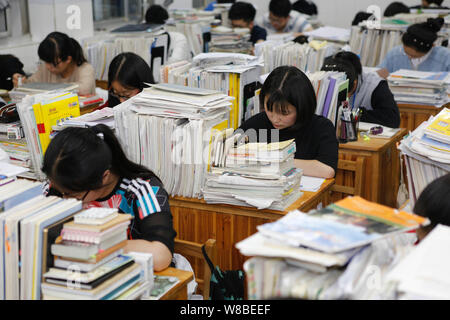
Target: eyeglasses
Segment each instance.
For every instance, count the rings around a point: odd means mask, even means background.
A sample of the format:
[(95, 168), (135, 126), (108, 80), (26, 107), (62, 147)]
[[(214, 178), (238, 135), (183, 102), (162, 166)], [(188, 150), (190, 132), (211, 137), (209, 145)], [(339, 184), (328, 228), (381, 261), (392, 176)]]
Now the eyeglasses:
[(114, 90), (109, 90), (109, 94), (114, 97), (118, 99), (122, 99), (126, 100), (130, 99), (133, 95), (129, 94), (130, 95), (120, 95), (114, 92)]
[(72, 193), (67, 193), (61, 192), (62, 196), (65, 198), (74, 198), (81, 201), (84, 201), (87, 196), (90, 192), (92, 190), (87, 190), (89, 191), (86, 191), (84, 195), (80, 198), (76, 196)]

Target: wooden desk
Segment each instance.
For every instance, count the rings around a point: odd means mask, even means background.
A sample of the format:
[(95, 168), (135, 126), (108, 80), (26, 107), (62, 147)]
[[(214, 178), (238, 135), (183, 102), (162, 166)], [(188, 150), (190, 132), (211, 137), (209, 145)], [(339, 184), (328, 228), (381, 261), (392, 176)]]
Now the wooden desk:
[(429, 119), (429, 117), (437, 114), (445, 107), (450, 107), (450, 102), (439, 108), (434, 107), (436, 106), (413, 104), (398, 104), (401, 119), (400, 128), (405, 128), (409, 131), (413, 131), (423, 122)]
[[(355, 161), (357, 156), (365, 157), (365, 167), (362, 179), (362, 192), (361, 196), (365, 199), (396, 208), (396, 200), (400, 179), (400, 167), (399, 152), (396, 145), (403, 137), (407, 133), (407, 129), (402, 128), (391, 139), (371, 138), (368, 142), (359, 136), (358, 141), (345, 143), (339, 145), (339, 159)], [(354, 176), (341, 170), (337, 170), (335, 179), (337, 185), (354, 186)], [(333, 192), (331, 196), (331, 202), (335, 202), (344, 196), (340, 193)]]
[[(325, 181), (318, 192), (306, 192), (285, 211), (265, 210), (261, 210), (251, 207), (237, 206), (222, 204), (207, 204), (204, 200), (178, 197), (174, 197), (169, 200), (172, 214), (173, 214), (173, 224), (179, 239), (186, 240), (198, 243), (203, 243), (208, 239), (215, 239), (217, 247), (217, 264), (224, 270), (237, 269), (241, 269), (246, 258), (240, 254), (234, 246), (236, 243), (257, 232), (256, 226), (277, 220), (288, 212), (295, 209), (299, 209), (303, 211), (307, 211), (317, 206), (322, 201), (324, 206), (328, 205), (330, 200), (329, 196), (331, 187), (334, 183), (334, 179), (330, 179)], [(196, 274), (201, 267), (200, 261), (197, 259), (192, 265)]]
[(187, 300), (187, 286), (189, 282), (193, 280), (193, 273), (188, 271), (178, 269), (170, 267), (160, 272), (155, 272), (155, 275), (177, 277), (180, 281), (170, 290), (164, 295), (159, 300)]

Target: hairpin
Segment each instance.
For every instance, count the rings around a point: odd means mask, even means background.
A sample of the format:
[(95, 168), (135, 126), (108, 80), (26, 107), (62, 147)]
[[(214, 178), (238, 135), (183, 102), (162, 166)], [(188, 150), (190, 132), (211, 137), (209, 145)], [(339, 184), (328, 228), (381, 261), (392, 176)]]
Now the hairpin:
[(104, 140), (104, 134), (102, 133), (97, 133), (97, 135), (100, 139)]

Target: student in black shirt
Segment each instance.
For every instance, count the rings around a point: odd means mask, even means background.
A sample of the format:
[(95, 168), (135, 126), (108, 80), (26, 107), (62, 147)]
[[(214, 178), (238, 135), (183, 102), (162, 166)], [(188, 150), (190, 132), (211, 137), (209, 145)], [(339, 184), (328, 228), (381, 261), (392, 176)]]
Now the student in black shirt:
[(247, 28), (251, 30), (251, 36), (250, 41), (254, 44), (261, 42), (266, 40), (267, 34), (266, 30), (254, 24), (254, 19), (256, 14), (256, 10), (251, 3), (243, 2), (235, 2), (231, 7), (229, 11), (228, 16), (233, 28)]
[(349, 92), (348, 94), (350, 106), (354, 109), (361, 108), (362, 112), (360, 121), (379, 124), (387, 127), (398, 128), (400, 124), (400, 115), (398, 107), (393, 95), (389, 88), (387, 81), (374, 72), (368, 73), (363, 72), (361, 63), (359, 57), (355, 54), (351, 52), (342, 51), (331, 57), (326, 57), (322, 70), (327, 71), (336, 71), (345, 72), (349, 81)]
[(330, 120), (315, 114), (317, 102), (313, 87), (307, 76), (297, 68), (292, 66), (282, 66), (273, 70), (265, 81), (260, 94), (260, 104), (264, 107), (264, 111), (252, 117), (242, 124), (240, 128), (249, 138), (250, 142), (273, 142), (294, 139), (296, 143), (295, 166), (302, 169), (305, 175), (327, 178), (334, 178), (337, 167), (338, 157), (338, 143), (334, 126)]

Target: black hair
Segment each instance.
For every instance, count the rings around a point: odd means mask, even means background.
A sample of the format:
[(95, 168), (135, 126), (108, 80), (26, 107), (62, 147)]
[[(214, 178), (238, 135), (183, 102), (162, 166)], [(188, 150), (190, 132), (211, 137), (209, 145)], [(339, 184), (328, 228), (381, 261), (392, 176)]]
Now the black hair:
[(274, 16), (281, 17), (285, 17), (285, 18), (289, 16), (291, 9), (292, 11), (292, 6), (289, 0), (271, 0), (269, 4), (269, 10)]
[(351, 92), (354, 88), (354, 82), (358, 79), (358, 75), (357, 72), (353, 66), (352, 63), (344, 59), (337, 58), (333, 56), (330, 56), (326, 58), (325, 57), (324, 62), (321, 71), (334, 71), (343, 72), (346, 74), (347, 78), (349, 81), (349, 88), (348, 92)]
[(351, 25), (354, 26), (360, 25), (359, 24), (359, 23), (364, 21), (369, 20), (369, 18), (374, 14), (370, 13), (364, 12), (363, 11), (359, 11), (355, 16), (353, 20)]
[(41, 42), (38, 48), (38, 55), (40, 59), (48, 63), (51, 63), (57, 66), (59, 58), (60, 59), (65, 62), (70, 55), (74, 63), (78, 66), (82, 65), (85, 62), (87, 62), (82, 49), (79, 43), (75, 39), (71, 38), (66, 34), (59, 32), (52, 32)]
[(241, 19), (249, 23), (253, 21), (255, 17), (256, 13), (256, 10), (252, 4), (246, 2), (242, 2), (238, 1), (240, 2), (235, 2), (231, 7), (228, 13), (228, 16), (229, 20), (239, 20)]
[[(308, 77), (296, 67), (292, 66), (281, 66), (276, 68), (269, 74), (262, 87), (260, 94), (260, 104), (267, 107), (267, 110), (285, 114), (289, 103), (296, 108), (297, 114), (296, 124), (291, 128), (295, 130), (307, 124), (312, 118), (315, 113), (317, 103), (315, 93), (312, 85)], [(267, 103), (264, 104), (267, 95), (268, 97)]]
[[(12, 90), (14, 86), (12, 80), (13, 74), (18, 73), (24, 75), (26, 74), (23, 70), (23, 63), (16, 57), (13, 55), (7, 54), (5, 55), (0, 55), (0, 88), (8, 90)], [(7, 79), (12, 78), (9, 80)]]
[(429, 226), (425, 227), (428, 232), (438, 224), (450, 226), (450, 200), (449, 196), (450, 192), (450, 172), (427, 185), (421, 193), (414, 206), (413, 211), (416, 214), (428, 218), (431, 222)]
[(165, 24), (166, 20), (168, 20), (169, 16), (167, 10), (163, 7), (159, 5), (151, 5), (147, 10), (145, 16), (145, 20), (147, 24)]
[(332, 56), (336, 59), (340, 59), (345, 60), (350, 63), (351, 63), (356, 73), (356, 77), (362, 74), (362, 65), (359, 57), (355, 53), (348, 51), (340, 51), (335, 54)]
[[(143, 90), (143, 88), (148, 87), (143, 83), (155, 83), (151, 69), (147, 63), (142, 58), (136, 54), (131, 52), (126, 52), (118, 55), (113, 59), (109, 67), (108, 74), (108, 88), (111, 89), (112, 82), (117, 81), (126, 88)], [(107, 101), (110, 108), (120, 103), (110, 95), (109, 99), (113, 99)]]
[(294, 40), (291, 40), (296, 43), (301, 44), (307, 43), (309, 42), (308, 40), (308, 36), (302, 35), (297, 36)]
[(426, 0), (429, 5), (432, 4), (436, 4), (439, 8), (442, 4), (443, 0)]
[(312, 1), (306, 0), (298, 0), (292, 5), (292, 9), (301, 13), (308, 15), (318, 15), (318, 12), (317, 7)]
[(228, 3), (235, 3), (235, 0), (217, 0), (218, 5), (219, 4)]
[(397, 14), (402, 13), (410, 13), (410, 8), (403, 3), (401, 2), (393, 2), (387, 6), (383, 14), (386, 17), (391, 17)]
[(159, 178), (150, 170), (129, 160), (126, 156), (118, 140), (111, 129), (102, 123), (89, 128), (73, 127), (67, 128), (58, 133), (51, 141), (45, 153), (42, 170), (52, 182), (58, 186), (70, 191), (79, 192), (98, 189), (102, 187), (104, 171), (108, 170), (117, 175), (121, 178), (133, 179), (137, 178), (148, 179), (154, 177)]
[(414, 24), (408, 27), (407, 31), (403, 34), (402, 39), (402, 43), (406, 46), (411, 47), (420, 52), (424, 53), (428, 53), (431, 49), (435, 40), (437, 39), (437, 34), (442, 27), (444, 23), (444, 18), (428, 18), (426, 22), (422, 23)]

